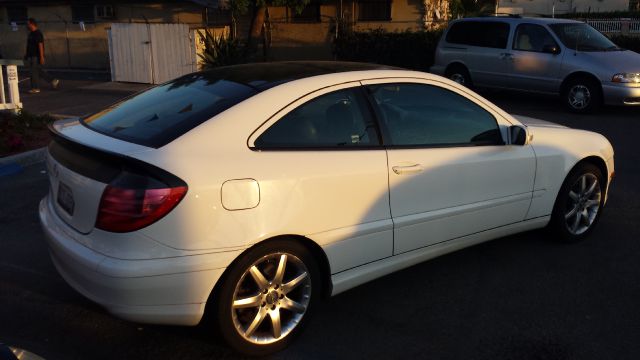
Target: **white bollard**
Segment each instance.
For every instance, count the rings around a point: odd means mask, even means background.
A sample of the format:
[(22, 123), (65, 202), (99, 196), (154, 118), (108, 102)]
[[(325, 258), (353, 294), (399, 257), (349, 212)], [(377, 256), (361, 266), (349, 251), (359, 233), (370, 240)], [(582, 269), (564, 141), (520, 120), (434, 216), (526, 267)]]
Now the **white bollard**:
[(0, 68), (5, 66), (6, 70), (8, 97), (8, 103), (7, 101), (7, 97), (5, 93), (4, 82), (4, 76), (2, 71), (0, 71), (0, 89), (0, 110), (11, 110), (15, 112), (19, 111), (22, 107), (22, 103), (20, 102), (20, 98), (18, 84), (18, 76), (17, 65), (22, 64), (22, 61), (16, 60), (0, 60)]

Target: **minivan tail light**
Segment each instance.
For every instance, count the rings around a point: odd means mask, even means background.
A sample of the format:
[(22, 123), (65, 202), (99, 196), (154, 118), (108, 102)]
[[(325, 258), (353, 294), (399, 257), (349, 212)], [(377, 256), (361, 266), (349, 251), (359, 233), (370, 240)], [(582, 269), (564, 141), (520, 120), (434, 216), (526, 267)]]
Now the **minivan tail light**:
[(107, 186), (104, 191), (100, 203), (96, 223), (96, 228), (112, 232), (129, 232), (141, 229), (159, 220), (173, 210), (186, 194), (188, 186), (180, 186), (170, 187), (155, 180), (136, 175), (120, 178)]

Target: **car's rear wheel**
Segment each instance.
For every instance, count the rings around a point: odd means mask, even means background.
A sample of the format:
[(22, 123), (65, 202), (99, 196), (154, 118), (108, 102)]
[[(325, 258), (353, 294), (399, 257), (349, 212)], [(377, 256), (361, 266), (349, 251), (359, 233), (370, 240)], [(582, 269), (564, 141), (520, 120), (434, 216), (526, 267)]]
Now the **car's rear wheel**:
[(321, 292), (320, 272), (310, 252), (302, 245), (293, 240), (289, 241), (278, 240), (259, 245), (250, 250), (231, 266), (223, 281), (217, 301), (218, 319), (222, 335), (233, 348), (242, 353), (255, 356), (266, 355), (284, 349), (301, 329), (309, 315), (311, 308), (318, 298)]
[(576, 166), (564, 182), (555, 203), (550, 226), (560, 240), (569, 242), (573, 242), (581, 240), (589, 234), (595, 226), (601, 215), (604, 202), (604, 192), (605, 190), (602, 173), (598, 167), (588, 163), (583, 163)]
[(602, 94), (600, 86), (595, 80), (585, 77), (581, 77), (569, 81), (564, 88), (563, 95), (565, 104), (570, 111), (578, 113), (588, 113), (596, 111), (601, 106), (602, 100)]
[(468, 70), (464, 66), (460, 65), (453, 65), (448, 68), (446, 72), (446, 77), (455, 82), (461, 85), (471, 88), (473, 84), (472, 83), (471, 77)]

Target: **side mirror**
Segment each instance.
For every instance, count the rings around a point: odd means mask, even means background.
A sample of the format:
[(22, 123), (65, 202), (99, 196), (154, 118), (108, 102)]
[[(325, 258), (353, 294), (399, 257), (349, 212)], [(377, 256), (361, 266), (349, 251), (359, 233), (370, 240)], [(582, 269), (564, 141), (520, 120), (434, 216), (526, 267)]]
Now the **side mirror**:
[(522, 126), (518, 125), (514, 125), (510, 127), (509, 128), (509, 134), (510, 142), (508, 142), (512, 145), (515, 145), (522, 146), (526, 144), (527, 140), (527, 129)]
[(546, 53), (548, 53), (556, 55), (560, 53), (561, 52), (560, 48), (556, 45), (545, 45), (543, 48), (543, 52)]

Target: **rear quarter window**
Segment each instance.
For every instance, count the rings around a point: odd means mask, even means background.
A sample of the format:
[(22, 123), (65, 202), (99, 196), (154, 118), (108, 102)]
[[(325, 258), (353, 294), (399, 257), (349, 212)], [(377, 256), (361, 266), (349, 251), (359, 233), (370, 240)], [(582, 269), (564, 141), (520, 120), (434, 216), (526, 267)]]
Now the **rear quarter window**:
[(510, 26), (508, 23), (500, 22), (476, 21), (461, 21), (453, 24), (446, 35), (446, 41), (451, 44), (456, 44), (483, 47), (505, 49), (509, 38)]
[(96, 131), (115, 138), (134, 143), (155, 148), (163, 146), (179, 137), (200, 124), (229, 108), (254, 95), (258, 92), (253, 87), (232, 81), (217, 78), (210, 74), (203, 72), (188, 75), (158, 86), (134, 96), (126, 100), (84, 119), (83, 124)]

